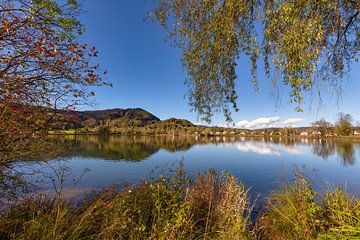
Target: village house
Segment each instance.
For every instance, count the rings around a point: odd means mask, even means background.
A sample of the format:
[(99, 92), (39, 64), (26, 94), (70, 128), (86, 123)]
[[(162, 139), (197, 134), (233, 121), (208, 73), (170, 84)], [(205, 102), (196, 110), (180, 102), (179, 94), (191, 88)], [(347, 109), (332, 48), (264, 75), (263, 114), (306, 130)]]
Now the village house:
[(354, 133), (354, 135), (360, 135), (360, 130), (355, 130)]
[(308, 136), (308, 132), (302, 132), (301, 131), (300, 136)]
[(317, 131), (315, 131), (311, 133), (313, 134), (311, 135), (316, 136), (321, 136), (321, 132)]

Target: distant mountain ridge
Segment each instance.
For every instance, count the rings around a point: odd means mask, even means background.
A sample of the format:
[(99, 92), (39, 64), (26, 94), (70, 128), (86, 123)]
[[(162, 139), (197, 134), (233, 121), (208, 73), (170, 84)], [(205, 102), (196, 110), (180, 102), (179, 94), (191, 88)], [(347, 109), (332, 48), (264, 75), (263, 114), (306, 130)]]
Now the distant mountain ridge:
[(93, 118), (100, 120), (111, 120), (119, 118), (134, 119), (140, 120), (145, 122), (160, 121), (160, 119), (151, 113), (141, 108), (129, 108), (125, 109), (117, 108), (113, 108), (115, 109), (95, 110), (81, 111), (77, 111), (79, 118), (83, 121), (88, 119)]
[(114, 124), (119, 126), (130, 125), (143, 126), (155, 123), (161, 121), (158, 117), (151, 113), (141, 108), (129, 108), (125, 109), (119, 108), (112, 109), (96, 110), (92, 110), (69, 112), (60, 112), (65, 118), (67, 123), (60, 125), (55, 125), (53, 129), (64, 129), (86, 127), (94, 127), (108, 123)]

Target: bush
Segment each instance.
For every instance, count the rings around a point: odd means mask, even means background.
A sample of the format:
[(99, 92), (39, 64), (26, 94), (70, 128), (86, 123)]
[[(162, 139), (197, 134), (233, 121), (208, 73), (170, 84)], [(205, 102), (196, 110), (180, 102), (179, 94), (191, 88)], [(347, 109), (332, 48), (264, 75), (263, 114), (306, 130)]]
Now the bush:
[(313, 190), (311, 183), (302, 173), (296, 172), (294, 183), (288, 183), (279, 190), (270, 195), (268, 198), (265, 211), (261, 215), (257, 223), (259, 230), (258, 235), (263, 239), (285, 239), (315, 239), (319, 240), (350, 239), (360, 239), (360, 200), (343, 191), (339, 188), (331, 189), (324, 192), (323, 197)]
[(107, 135), (111, 134), (111, 131), (109, 126), (105, 125), (100, 125), (102, 126), (98, 126), (95, 130), (96, 133), (102, 135)]
[(248, 197), (248, 191), (243, 185), (238, 183), (236, 177), (229, 175), (217, 175), (214, 171), (210, 171), (205, 175), (198, 175), (196, 178), (195, 184), (193, 185), (187, 198), (187, 202), (189, 202), (193, 212), (197, 227), (204, 235), (204, 237), (214, 239), (249, 239), (253, 236), (249, 230), (251, 221), (250, 220), (250, 209)]
[(325, 194), (324, 203), (324, 209), (327, 223), (328, 231), (324, 234), (319, 236), (319, 239), (360, 239), (360, 199), (356, 198), (345, 192), (339, 188), (335, 188)]
[(323, 218), (322, 213), (322, 209), (315, 200), (317, 193), (313, 190), (310, 182), (298, 171), (295, 175), (295, 179), (294, 183), (290, 183), (285, 185), (278, 190), (274, 192), (269, 196), (265, 207), (265, 211), (259, 219), (258, 225), (260, 226), (261, 234), (267, 239), (314, 239), (319, 231), (322, 231), (323, 225), (321, 222)]

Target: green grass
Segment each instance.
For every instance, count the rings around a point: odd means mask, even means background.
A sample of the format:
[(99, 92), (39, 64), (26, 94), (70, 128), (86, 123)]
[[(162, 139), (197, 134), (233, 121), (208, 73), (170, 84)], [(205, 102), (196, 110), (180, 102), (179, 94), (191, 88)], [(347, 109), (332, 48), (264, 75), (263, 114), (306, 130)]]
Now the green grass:
[(22, 201), (2, 212), (0, 216), (0, 239), (145, 239), (220, 239), (224, 240), (247, 239), (270, 239), (274, 240), (291, 239), (360, 239), (360, 199), (352, 196), (339, 188), (330, 189), (320, 193), (314, 191), (311, 182), (299, 172), (295, 172), (295, 182), (289, 182), (273, 192), (267, 199), (267, 203), (257, 219), (250, 221), (250, 215), (252, 208), (249, 202), (248, 191), (235, 177), (228, 174), (218, 174), (213, 171), (198, 175), (194, 181), (190, 181), (181, 167), (173, 177), (165, 178), (161, 177), (149, 182), (142, 182), (138, 185), (126, 188), (119, 192), (112, 190), (106, 190), (87, 200), (79, 206), (69, 204), (62, 200), (52, 199), (42, 196), (33, 197)]
[(324, 191), (320, 194), (314, 190), (310, 181), (301, 172), (295, 172), (295, 182), (287, 184), (275, 191), (268, 197), (265, 209), (257, 221), (259, 230), (258, 234), (263, 239), (281, 240), (290, 239), (350, 239), (360, 239), (360, 199), (353, 196), (339, 188), (329, 189)]
[(316, 202), (317, 193), (313, 190), (310, 182), (299, 173), (296, 173), (294, 182), (286, 184), (279, 189), (275, 191), (267, 198), (266, 209), (261, 215), (258, 221), (261, 230), (261, 234), (266, 239), (316, 239), (317, 234), (323, 231), (323, 225), (322, 221), (324, 220), (323, 211), (322, 207)]
[(9, 209), (0, 216), (0, 239), (250, 239), (252, 233), (247, 230), (250, 225), (249, 217), (245, 213), (248, 209), (248, 203), (247, 190), (231, 176), (225, 175), (219, 175), (211, 171), (204, 175), (199, 175), (194, 183), (190, 181), (180, 169), (173, 178), (160, 178), (149, 183), (143, 182), (137, 186), (126, 189), (120, 192), (106, 191), (87, 201), (80, 207), (72, 206), (63, 202), (57, 205), (55, 200), (50, 200), (42, 196), (28, 199)]
[(68, 135), (73, 135), (77, 133), (78, 132), (74, 129), (71, 129), (67, 130), (56, 130), (48, 131), (48, 135), (49, 134), (53, 135), (52, 134)]

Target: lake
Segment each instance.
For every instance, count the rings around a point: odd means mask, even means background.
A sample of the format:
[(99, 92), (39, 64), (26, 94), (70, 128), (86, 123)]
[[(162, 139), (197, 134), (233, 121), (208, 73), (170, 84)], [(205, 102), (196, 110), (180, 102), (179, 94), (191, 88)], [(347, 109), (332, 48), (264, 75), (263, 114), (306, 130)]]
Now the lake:
[(34, 162), (24, 162), (16, 164), (16, 168), (23, 172), (32, 173), (27, 179), (39, 188), (38, 191), (44, 192), (54, 190), (53, 179), (57, 185), (58, 179), (55, 174), (60, 168), (65, 170), (65, 180), (64, 184), (68, 197), (72, 199), (80, 198), (92, 192), (113, 186), (123, 186), (123, 184), (134, 184), (143, 179), (172, 174), (169, 170), (178, 167), (181, 160), (188, 175), (193, 178), (199, 172), (204, 172), (211, 168), (220, 171), (230, 172), (243, 182), (247, 187), (251, 187), (250, 193), (252, 199), (257, 198), (259, 202), (274, 189), (283, 183), (293, 178), (294, 168), (303, 169), (314, 181), (315, 188), (319, 189), (325, 186), (344, 186), (349, 192), (359, 195), (360, 191), (360, 144), (347, 141), (298, 138), (265, 138), (259, 137), (253, 138), (237, 137), (203, 137), (189, 136), (185, 137), (175, 136), (114, 136), (68, 136), (58, 139), (60, 144), (65, 150), (62, 156), (51, 160), (46, 163)]

